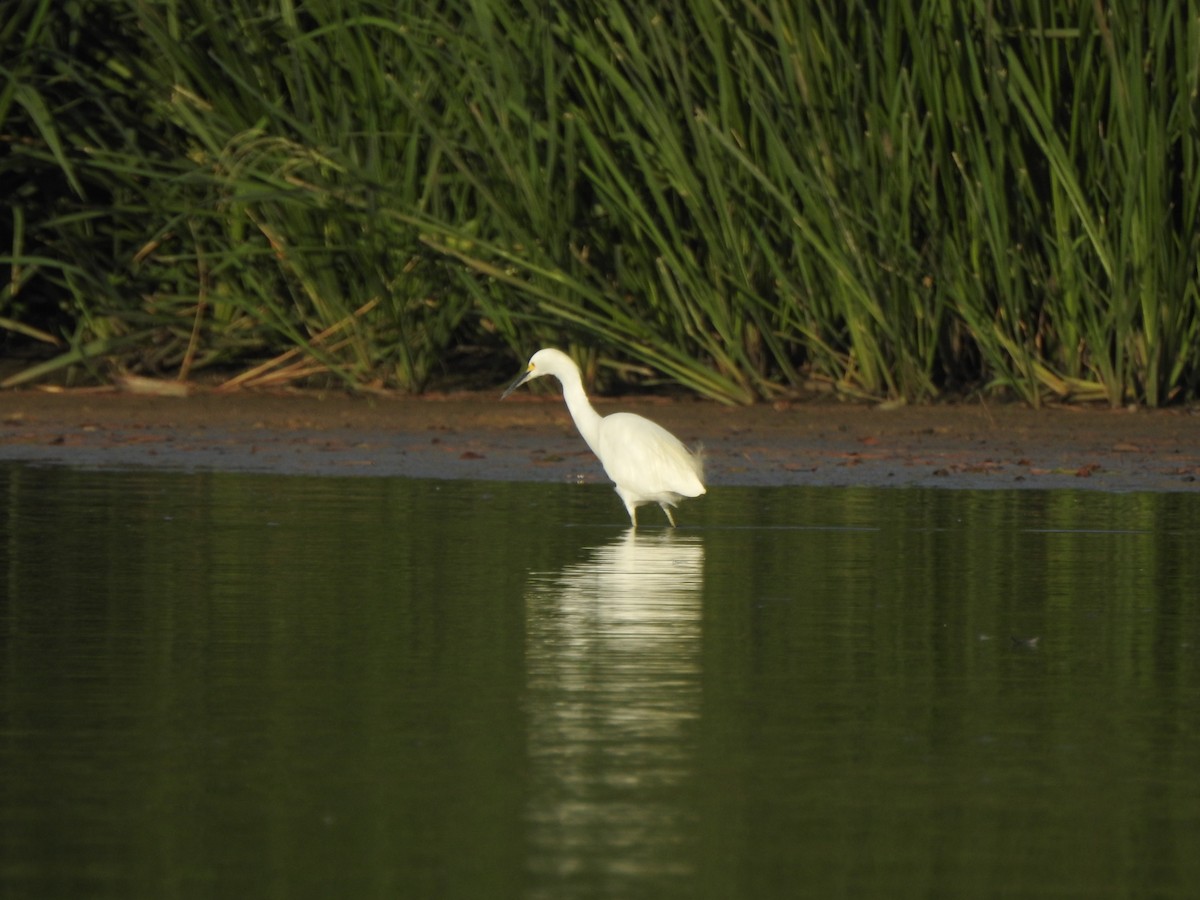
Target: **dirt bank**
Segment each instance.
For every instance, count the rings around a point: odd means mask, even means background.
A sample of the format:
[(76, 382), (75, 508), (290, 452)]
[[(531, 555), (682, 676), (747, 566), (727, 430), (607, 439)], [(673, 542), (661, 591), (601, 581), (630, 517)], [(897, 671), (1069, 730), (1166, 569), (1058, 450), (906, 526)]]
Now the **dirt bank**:
[[(499, 392), (446, 394), (420, 398), (397, 396), (354, 397), (333, 393), (197, 393), (184, 397), (147, 396), (114, 391), (0, 392), (0, 460), (110, 468), (149, 466), (186, 470), (234, 470), (296, 474), (603, 482), (603, 472), (580, 439), (559, 397), (524, 394), (499, 402)], [(596, 402), (601, 413), (629, 409), (656, 419), (690, 444), (703, 443), (712, 485), (932, 486), (982, 488), (1056, 488), (1200, 492), (1200, 410), (1194, 408), (1152, 412), (1070, 408), (1035, 411), (1020, 406), (962, 405), (888, 409), (823, 403), (733, 409), (698, 400), (640, 399)]]

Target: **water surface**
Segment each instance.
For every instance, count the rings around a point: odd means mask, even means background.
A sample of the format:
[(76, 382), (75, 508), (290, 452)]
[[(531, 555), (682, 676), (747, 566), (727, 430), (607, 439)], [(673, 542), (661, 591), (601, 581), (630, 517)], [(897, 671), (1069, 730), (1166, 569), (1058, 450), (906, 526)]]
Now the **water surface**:
[(1200, 882), (1200, 502), (1191, 495), (826, 489), (719, 489), (680, 508), (681, 529), (626, 530), (622, 505), (607, 487), (97, 471), (12, 466), (0, 471), (0, 896), (27, 896), (690, 897), (852, 896), (1193, 896)]

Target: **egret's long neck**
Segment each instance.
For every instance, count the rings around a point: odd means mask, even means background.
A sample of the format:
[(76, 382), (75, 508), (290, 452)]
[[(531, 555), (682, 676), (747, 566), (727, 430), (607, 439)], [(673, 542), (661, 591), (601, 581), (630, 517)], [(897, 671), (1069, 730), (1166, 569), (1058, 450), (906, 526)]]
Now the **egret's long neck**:
[(570, 372), (560, 378), (567, 407), (581, 435), (595, 453), (598, 447), (600, 425), (602, 418), (591, 405), (586, 395), (578, 372)]

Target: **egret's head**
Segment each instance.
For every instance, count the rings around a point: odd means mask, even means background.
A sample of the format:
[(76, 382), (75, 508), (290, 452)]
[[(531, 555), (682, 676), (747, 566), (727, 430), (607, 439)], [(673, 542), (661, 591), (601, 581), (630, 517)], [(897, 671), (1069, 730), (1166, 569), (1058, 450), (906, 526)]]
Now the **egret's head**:
[(502, 395), (502, 400), (523, 384), (536, 378), (546, 375), (555, 375), (561, 377), (563, 373), (577, 369), (572, 360), (564, 353), (556, 349), (546, 348), (538, 351), (530, 358), (526, 371), (513, 382)]

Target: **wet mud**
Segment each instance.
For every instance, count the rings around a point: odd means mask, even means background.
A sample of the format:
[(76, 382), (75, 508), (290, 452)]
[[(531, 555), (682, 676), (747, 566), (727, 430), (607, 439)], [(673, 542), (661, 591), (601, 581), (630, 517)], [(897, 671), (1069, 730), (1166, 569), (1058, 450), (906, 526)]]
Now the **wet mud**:
[[(0, 461), (99, 468), (159, 467), (180, 470), (218, 470), (312, 475), (606, 482), (602, 469), (578, 436), (560, 397), (553, 393), (516, 395), (500, 403), (498, 393), (456, 393), (418, 397), (307, 392), (233, 393), (200, 392), (180, 397), (70, 390), (0, 393)], [(888, 408), (820, 402), (734, 408), (693, 399), (629, 398), (595, 401), (599, 412), (634, 411), (657, 420), (690, 445), (702, 445), (709, 485), (922, 486), (953, 488), (1061, 488), (1121, 491), (1200, 491), (1200, 408), (1153, 411), (1069, 407), (1035, 410), (1023, 406), (970, 404)]]

